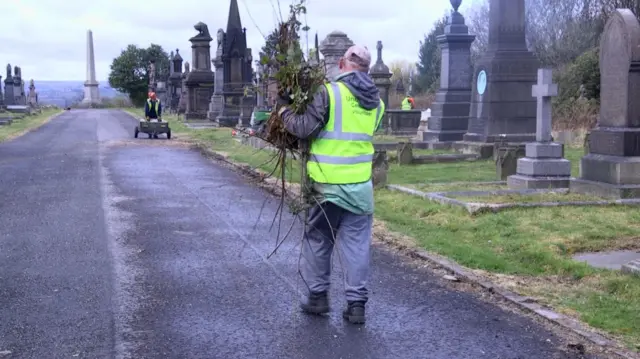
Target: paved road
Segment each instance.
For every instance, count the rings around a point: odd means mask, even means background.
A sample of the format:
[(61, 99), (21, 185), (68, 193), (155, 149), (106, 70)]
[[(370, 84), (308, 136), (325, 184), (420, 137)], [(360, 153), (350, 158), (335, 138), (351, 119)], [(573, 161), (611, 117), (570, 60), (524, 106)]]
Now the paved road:
[(332, 295), (334, 312), (329, 318), (308, 317), (298, 312), (296, 291), (304, 286), (295, 274), (298, 254), (292, 240), (274, 257), (265, 261), (264, 256), (274, 248), (275, 234), (267, 230), (278, 205), (233, 172), (213, 164), (188, 149), (147, 145), (164, 140), (132, 139), (133, 120), (119, 111), (74, 109), (38, 130), (0, 147), (0, 358), (298, 358), (347, 359), (433, 358), (454, 359), (579, 358), (561, 351), (562, 340), (528, 319), (506, 312), (471, 295), (445, 288), (439, 277), (402, 263), (402, 259), (378, 247), (374, 252), (369, 320), (363, 328), (345, 324), (339, 315), (343, 304), (338, 269)]

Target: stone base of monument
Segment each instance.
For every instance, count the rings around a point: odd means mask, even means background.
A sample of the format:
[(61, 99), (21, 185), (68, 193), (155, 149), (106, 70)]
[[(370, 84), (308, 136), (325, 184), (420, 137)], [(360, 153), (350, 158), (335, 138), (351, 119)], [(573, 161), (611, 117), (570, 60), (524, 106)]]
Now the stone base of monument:
[(452, 142), (459, 141), (464, 133), (457, 131), (435, 131), (428, 130), (424, 131), (418, 131), (416, 138), (420, 141), (437, 142)]
[[(452, 148), (453, 143), (449, 142), (412, 142), (413, 148), (416, 149), (441, 150), (448, 150)], [(389, 150), (387, 151), (395, 150), (398, 143), (404, 141), (411, 139), (409, 138), (398, 138), (398, 142), (374, 142), (374, 148), (377, 150)]]
[(516, 174), (507, 179), (508, 186), (512, 189), (532, 189), (555, 188), (569, 188), (571, 177), (571, 165), (570, 161), (563, 158), (564, 146), (558, 143), (542, 143), (536, 142), (526, 144), (525, 157), (518, 160)]
[(30, 110), (28, 106), (22, 105), (10, 105), (6, 107), (7, 111), (12, 112), (10, 113), (29, 114), (30, 112)]
[(571, 179), (565, 176), (561, 177), (545, 177), (535, 176), (537, 177), (520, 175), (516, 174), (508, 177), (507, 180), (508, 187), (511, 189), (538, 189), (561, 188), (569, 188)]
[(581, 159), (581, 177), (572, 181), (571, 187), (573, 192), (592, 194), (608, 198), (622, 199), (623, 198), (640, 198), (640, 157), (632, 157), (612, 156), (592, 153), (585, 156)]
[(462, 141), (452, 143), (452, 148), (458, 152), (465, 154), (474, 154), (478, 155), (482, 159), (488, 159), (492, 157), (494, 152), (494, 144), (492, 143), (470, 142)]
[(623, 199), (640, 198), (640, 185), (614, 185), (606, 183), (573, 178), (571, 181), (570, 186), (570, 192), (593, 195), (605, 198), (616, 199)]
[(219, 111), (211, 111), (207, 112), (207, 119), (211, 122), (216, 122), (216, 120), (220, 113)]
[(630, 262), (622, 266), (621, 271), (628, 274), (640, 275), (640, 259), (638, 259)]

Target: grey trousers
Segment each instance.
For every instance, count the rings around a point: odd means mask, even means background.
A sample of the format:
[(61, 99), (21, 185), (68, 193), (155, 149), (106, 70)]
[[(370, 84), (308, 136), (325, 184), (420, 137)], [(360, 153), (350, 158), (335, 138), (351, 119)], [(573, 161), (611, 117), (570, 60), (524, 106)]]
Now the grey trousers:
[(368, 297), (367, 283), (369, 274), (371, 237), (372, 235), (373, 215), (358, 215), (344, 209), (330, 202), (325, 202), (310, 209), (307, 229), (304, 236), (301, 252), (300, 271), (304, 282), (308, 285), (310, 292), (315, 293), (328, 291), (330, 284), (331, 262), (334, 247), (337, 251), (338, 259), (343, 268), (345, 285), (345, 293), (347, 301), (367, 301)]

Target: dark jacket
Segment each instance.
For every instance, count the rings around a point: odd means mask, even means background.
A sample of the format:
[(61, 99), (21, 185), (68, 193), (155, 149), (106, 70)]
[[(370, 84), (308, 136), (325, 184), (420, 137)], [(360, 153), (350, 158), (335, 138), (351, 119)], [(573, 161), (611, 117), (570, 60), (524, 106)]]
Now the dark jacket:
[(160, 100), (151, 100), (151, 102), (155, 102), (157, 101), (157, 114), (154, 109), (149, 106), (149, 101), (145, 101), (145, 117), (152, 119), (154, 119), (161, 118), (162, 110), (162, 105), (160, 101)]
[[(325, 86), (321, 86), (319, 90), (314, 96), (305, 113), (298, 115), (289, 109), (285, 109), (281, 114), (288, 132), (301, 139), (314, 138), (324, 127), (329, 119), (329, 102), (327, 90)], [(371, 110), (377, 108), (380, 100), (379, 91), (368, 74), (363, 72), (356, 71), (341, 75), (336, 81), (341, 82), (347, 86), (359, 103), (364, 109)]]

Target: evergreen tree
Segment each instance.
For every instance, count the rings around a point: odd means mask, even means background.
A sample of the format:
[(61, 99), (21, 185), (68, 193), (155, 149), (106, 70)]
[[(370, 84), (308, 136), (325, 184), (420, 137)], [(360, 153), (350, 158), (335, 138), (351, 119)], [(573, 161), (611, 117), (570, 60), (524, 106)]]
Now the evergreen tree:
[(439, 87), (439, 83), (441, 62), (441, 51), (437, 39), (438, 36), (444, 34), (444, 29), (450, 19), (448, 15), (438, 20), (428, 35), (426, 35), (424, 40), (420, 42), (419, 55), (419, 60), (416, 64), (418, 75), (415, 80), (414, 87), (415, 91), (419, 92), (434, 91)]

